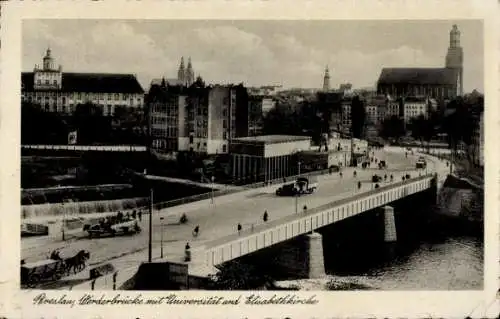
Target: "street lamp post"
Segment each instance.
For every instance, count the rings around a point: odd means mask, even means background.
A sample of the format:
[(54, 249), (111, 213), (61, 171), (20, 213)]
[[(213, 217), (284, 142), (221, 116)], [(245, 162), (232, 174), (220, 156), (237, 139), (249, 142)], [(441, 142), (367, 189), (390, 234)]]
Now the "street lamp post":
[(66, 215), (64, 207), (64, 203), (61, 204), (63, 216), (61, 225), (62, 239), (64, 242), (65, 240), (65, 229)]
[(213, 205), (214, 201), (214, 179), (215, 179), (213, 175), (211, 177), (211, 202)]
[(160, 258), (164, 259), (163, 258), (163, 231), (164, 227), (162, 226), (164, 226), (163, 222), (164, 218), (162, 217), (160, 217), (161, 229), (161, 235), (160, 244), (161, 242), (160, 251)]
[(152, 223), (153, 215), (153, 189), (151, 186), (150, 191), (150, 195), (149, 220), (149, 230), (148, 249), (148, 261), (151, 262), (152, 262), (152, 227), (153, 221)]
[[(297, 215), (298, 212), (298, 200), (299, 194), (296, 194), (295, 199), (295, 211)], [(298, 176), (300, 176), (301, 170), (301, 161), (298, 161)]]

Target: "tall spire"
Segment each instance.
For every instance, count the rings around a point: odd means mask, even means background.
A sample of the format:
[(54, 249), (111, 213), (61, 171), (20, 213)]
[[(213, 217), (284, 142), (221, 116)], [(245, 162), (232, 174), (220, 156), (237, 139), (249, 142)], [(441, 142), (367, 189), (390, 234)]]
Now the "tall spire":
[(178, 81), (180, 81), (183, 85), (185, 82), (185, 72), (184, 63), (184, 59), (182, 56), (181, 59), (180, 65), (178, 71)]
[(185, 71), (186, 76), (185, 81), (187, 86), (189, 86), (194, 83), (195, 80), (194, 75), (194, 71), (192, 67), (191, 58), (190, 56), (188, 59), (188, 64), (186, 72)]
[(325, 69), (324, 79), (323, 84), (323, 91), (329, 91), (330, 89), (330, 78), (328, 64)]

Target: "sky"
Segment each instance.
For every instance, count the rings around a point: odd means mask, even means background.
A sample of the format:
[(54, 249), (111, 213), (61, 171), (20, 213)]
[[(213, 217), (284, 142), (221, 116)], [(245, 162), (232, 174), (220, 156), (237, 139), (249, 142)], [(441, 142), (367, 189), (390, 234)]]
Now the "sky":
[(383, 67), (443, 67), (449, 42), (449, 32), (453, 24), (457, 24), (461, 34), (461, 45), (464, 51), (464, 92), (470, 92), (475, 89), (484, 92), (483, 50), (483, 26), (481, 21), (475, 20), (450, 21), (446, 20), (388, 20), (382, 21), (328, 20), (300, 20), (296, 21), (270, 20), (236, 21), (222, 20), (23, 20), (22, 71), (32, 71), (35, 64), (41, 65), (45, 50), (50, 46), (56, 65), (62, 64), (64, 72), (100, 72), (136, 74), (142, 86), (146, 91), (154, 78), (176, 78), (181, 56), (191, 57), (195, 75), (199, 75), (208, 83), (243, 83), (247, 86), (280, 85), (284, 87), (322, 88), (325, 66), (329, 66), (332, 89), (343, 83), (351, 83), (355, 88), (374, 87)]

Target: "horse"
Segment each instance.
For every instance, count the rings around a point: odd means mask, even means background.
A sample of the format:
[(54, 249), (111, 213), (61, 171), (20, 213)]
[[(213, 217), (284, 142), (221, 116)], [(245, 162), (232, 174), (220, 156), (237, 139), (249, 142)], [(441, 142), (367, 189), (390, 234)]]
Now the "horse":
[(84, 250), (80, 250), (75, 256), (65, 259), (65, 268), (68, 275), (69, 275), (72, 268), (75, 274), (80, 271), (82, 271), (85, 267), (86, 266), (85, 262), (90, 258), (90, 254), (89, 252)]

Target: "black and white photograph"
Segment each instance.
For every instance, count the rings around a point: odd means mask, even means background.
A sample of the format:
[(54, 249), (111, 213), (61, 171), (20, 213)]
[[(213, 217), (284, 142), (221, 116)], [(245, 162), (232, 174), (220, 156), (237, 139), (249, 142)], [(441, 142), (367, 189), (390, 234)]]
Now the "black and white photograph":
[(283, 6), (271, 1), (244, 3), (213, 1), (164, 3), (91, 1), (68, 4), (49, 1), (2, 5), (0, 37), (0, 142), (3, 156), (0, 168), (0, 228), (2, 270), (0, 274), (0, 318), (34, 318), (349, 318), (496, 317), (499, 312), (499, 181), (495, 126), (498, 122), (498, 83), (497, 25), (491, 5), (468, 5), (465, 0), (444, 1), (441, 5), (334, 3), (308, 1), (306, 6)]
[(482, 290), (484, 286), (484, 80), (483, 23), (479, 20), (323, 20), (282, 21), (278, 20), (26, 20), (22, 22), (21, 85), (21, 211), (20, 284), (22, 289), (63, 290), (302, 290), (334, 291), (371, 290)]

